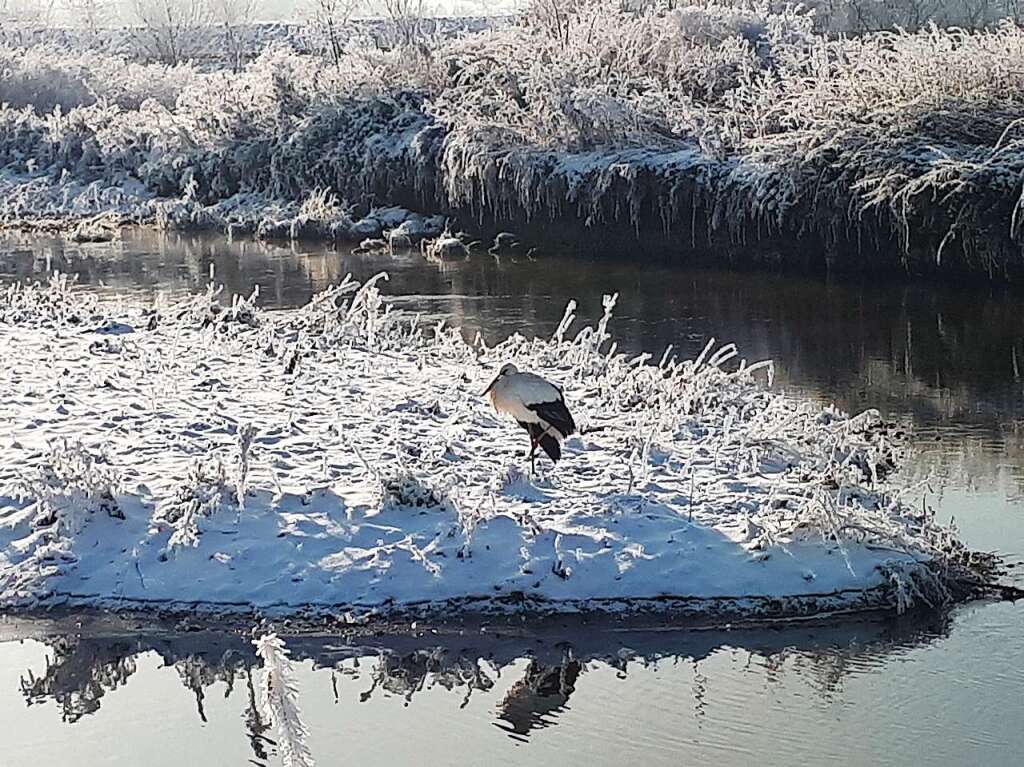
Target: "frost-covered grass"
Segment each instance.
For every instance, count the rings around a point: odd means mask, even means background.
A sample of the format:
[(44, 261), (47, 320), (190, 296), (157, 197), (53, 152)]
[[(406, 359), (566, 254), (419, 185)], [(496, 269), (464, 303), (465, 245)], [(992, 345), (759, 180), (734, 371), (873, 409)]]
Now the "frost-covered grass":
[[(615, 296), (606, 296), (603, 319), (577, 330), (572, 303), (552, 339), (510, 338), (492, 348), (442, 324), (428, 327), (392, 308), (379, 292), (383, 274), (364, 285), (346, 279), (298, 310), (266, 313), (244, 297), (221, 303), (216, 289), (178, 303), (150, 307), (98, 301), (55, 277), (50, 285), (12, 285), (0, 297), (0, 600), (14, 606), (72, 604), (192, 606), (221, 611), (323, 609), (398, 611), (652, 609), (771, 615), (943, 603), (983, 586), (994, 563), (972, 553), (887, 480), (902, 450), (873, 410), (853, 417), (771, 392), (771, 363), (747, 363), (731, 345), (710, 343), (697, 359), (619, 355), (610, 332)], [(493, 413), (478, 391), (507, 360), (560, 383), (581, 431), (566, 443), (564, 461), (529, 477), (522, 432)]]
[[(0, 47), (0, 219), (8, 221), (118, 212), (130, 220), (157, 220), (162, 200), (188, 213), (170, 223), (230, 228), (244, 218), (246, 231), (260, 230), (260, 207), (291, 207), (282, 231), (295, 232), (296, 209), (310, 196), (328, 192), (361, 216), (370, 205), (405, 205), (499, 226), (557, 219), (589, 226), (662, 231), (681, 251), (713, 240), (743, 259), (743, 244), (797, 237), (828, 250), (828, 262), (841, 269), (902, 266), (912, 270), (968, 270), (996, 276), (1020, 271), (1024, 31), (1009, 23), (973, 32), (938, 28), (834, 38), (818, 30), (810, 12), (783, 6), (767, 9), (709, 3), (668, 10), (657, 2), (638, 14), (606, 0), (583, 0), (555, 17), (538, 10), (493, 28), (390, 46), (355, 36), (338, 64), (273, 43), (238, 74), (189, 66), (140, 65), (107, 53), (62, 50), (50, 44)], [(782, 259), (796, 258), (800, 247), (784, 249)]]

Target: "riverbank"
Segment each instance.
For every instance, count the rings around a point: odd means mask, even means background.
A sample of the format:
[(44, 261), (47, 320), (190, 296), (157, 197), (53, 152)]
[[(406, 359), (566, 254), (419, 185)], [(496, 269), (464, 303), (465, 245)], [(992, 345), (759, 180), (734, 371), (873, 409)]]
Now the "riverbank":
[[(974, 32), (930, 30), (833, 39), (815, 30), (809, 16), (796, 11), (758, 12), (715, 6), (635, 15), (595, 1), (554, 30), (547, 19), (529, 15), (499, 27), (388, 49), (353, 39), (339, 65), (274, 44), (238, 74), (126, 62), (112, 54), (61, 51), (49, 46), (0, 49), (6, 76), (0, 87), (0, 219), (8, 226), (108, 213), (125, 221), (212, 228), (361, 240), (349, 227), (375, 207), (404, 206), (485, 238), (502, 228), (515, 231), (527, 246), (570, 245), (600, 254), (631, 245), (646, 257), (680, 261), (765, 262), (807, 270), (893, 272), (1015, 281), (1023, 270), (1019, 205), (1023, 164), (1024, 31), (1010, 25)], [(340, 210), (326, 228), (294, 226), (305, 202), (332, 199)]]

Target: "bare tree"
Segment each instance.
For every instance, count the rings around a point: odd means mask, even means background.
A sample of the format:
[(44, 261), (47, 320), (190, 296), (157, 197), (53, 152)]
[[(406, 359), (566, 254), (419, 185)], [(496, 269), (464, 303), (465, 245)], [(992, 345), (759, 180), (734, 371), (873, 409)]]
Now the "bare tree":
[(845, 14), (847, 22), (847, 29), (859, 33), (900, 28), (913, 32), (919, 30), (932, 21), (941, 27), (954, 26), (977, 29), (1005, 17), (1019, 19), (1018, 6), (1020, 0), (826, 0), (822, 7), (838, 18)]
[(336, 66), (340, 66), (345, 41), (347, 36), (345, 28), (353, 15), (362, 5), (361, 0), (310, 0), (309, 12), (314, 25), (325, 38), (329, 55)]
[(420, 41), (423, 26), (424, 6), (423, 0), (381, 0), (385, 12), (393, 26), (401, 45), (410, 46)]
[(77, 25), (85, 29), (94, 36), (98, 30), (112, 21), (114, 14), (111, 0), (63, 0), (63, 4), (71, 20)]
[(567, 45), (574, 17), (579, 11), (582, 4), (581, 0), (529, 0), (526, 16), (529, 21), (551, 37), (562, 42)]
[(396, 47), (415, 47), (422, 53), (429, 55), (429, 48), (426, 44), (428, 35), (434, 30), (434, 26), (428, 23), (424, 16), (424, 0), (371, 0), (371, 7), (374, 13), (384, 19), (386, 23), (373, 34), (375, 45), (382, 50), (390, 50)]
[(147, 57), (174, 65), (196, 55), (202, 47), (211, 19), (210, 7), (207, 0), (132, 0), (132, 9), (139, 25), (134, 34), (135, 41), (140, 53)]
[(961, 0), (955, 7), (955, 17), (958, 22), (969, 29), (980, 28), (994, 17), (1002, 17), (1001, 9), (994, 9), (990, 0)]
[(222, 30), (225, 50), (231, 62), (232, 70), (237, 73), (244, 63), (247, 54), (244, 29), (253, 23), (259, 7), (258, 0), (209, 0), (210, 22)]

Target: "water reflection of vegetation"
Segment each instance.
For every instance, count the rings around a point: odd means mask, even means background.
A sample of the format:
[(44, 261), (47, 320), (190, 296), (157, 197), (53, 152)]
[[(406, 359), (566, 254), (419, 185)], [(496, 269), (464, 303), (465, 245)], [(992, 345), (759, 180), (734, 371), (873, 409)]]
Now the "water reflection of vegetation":
[(45, 671), (38, 677), (30, 669), (21, 680), (21, 690), (28, 704), (40, 703), (49, 699), (55, 700), (60, 708), (63, 721), (73, 723), (84, 716), (98, 711), (105, 694), (122, 686), (136, 671), (136, 655), (138, 651), (134, 643), (121, 640), (98, 642), (84, 641), (75, 635), (57, 636), (48, 642), (53, 653), (52, 658), (48, 657)]
[(570, 696), (575, 690), (575, 684), (584, 667), (582, 663), (568, 654), (560, 663), (542, 664), (535, 659), (531, 659), (523, 676), (513, 684), (498, 706), (498, 721), (496, 725), (516, 740), (524, 740), (532, 730), (549, 726), (555, 722), (551, 717), (565, 708)]
[[(583, 633), (569, 629), (527, 637), (429, 634), (422, 637), (294, 637), (287, 641), (295, 661), (311, 661), (315, 669), (329, 672), (336, 700), (345, 695), (366, 703), (380, 696), (399, 696), (410, 706), (422, 690), (442, 689), (459, 696), (463, 708), (474, 694), (494, 692), (503, 673), (519, 674), (495, 703), (495, 725), (520, 741), (538, 729), (554, 725), (587, 674), (606, 667), (623, 677), (667, 663), (690, 662), (694, 670), (692, 690), (694, 710), (699, 717), (714, 689), (714, 674), (704, 662), (721, 651), (748, 653), (747, 669), (760, 669), (768, 683), (792, 675), (824, 700), (841, 695), (843, 681), (946, 634), (949, 625), (948, 616), (930, 615), (891, 620), (794, 628), (735, 629), (728, 632), (698, 631), (623, 632), (588, 629)], [(201, 631), (178, 635), (135, 636), (91, 635), (87, 628), (81, 635), (58, 634), (44, 640), (51, 653), (42, 672), (25, 671), (20, 690), (30, 705), (55, 700), (65, 722), (73, 723), (100, 710), (102, 699), (127, 683), (137, 669), (136, 659), (144, 653), (157, 653), (195, 696), (197, 717), (206, 722), (204, 702), (211, 687), (223, 681), (225, 698), (235, 696), (242, 687), (244, 728), (255, 757), (264, 761), (273, 742), (268, 735), (269, 726), (256, 701), (254, 674), (259, 662), (247, 638), (231, 634)]]

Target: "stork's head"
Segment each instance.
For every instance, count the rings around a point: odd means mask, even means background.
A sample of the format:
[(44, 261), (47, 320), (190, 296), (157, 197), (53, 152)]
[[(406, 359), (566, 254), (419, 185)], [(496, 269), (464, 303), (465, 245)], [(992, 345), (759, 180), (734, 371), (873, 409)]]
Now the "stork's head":
[(511, 363), (505, 363), (499, 370), (498, 374), (481, 394), (482, 397), (489, 392), (502, 377), (515, 374), (519, 372), (517, 367)]

